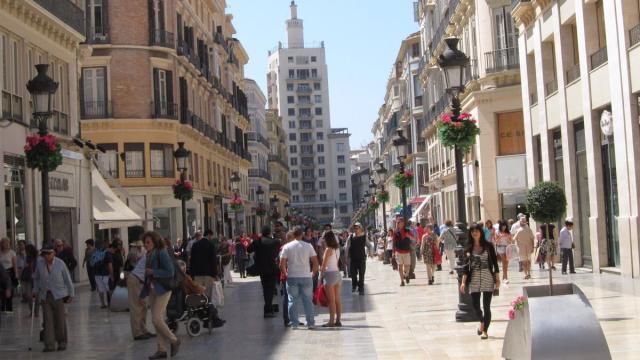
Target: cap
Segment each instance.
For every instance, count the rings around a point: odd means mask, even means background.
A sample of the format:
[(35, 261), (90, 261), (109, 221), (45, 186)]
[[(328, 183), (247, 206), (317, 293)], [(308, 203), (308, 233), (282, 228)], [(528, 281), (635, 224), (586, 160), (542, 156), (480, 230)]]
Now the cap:
[(40, 253), (52, 253), (54, 252), (54, 248), (50, 244), (46, 244), (48, 245), (45, 245), (41, 248)]
[(360, 222), (356, 222), (354, 225), (354, 226), (361, 227), (362, 229), (362, 224)]
[(570, 223), (573, 224), (573, 218), (571, 217), (567, 217), (565, 220), (566, 223)]

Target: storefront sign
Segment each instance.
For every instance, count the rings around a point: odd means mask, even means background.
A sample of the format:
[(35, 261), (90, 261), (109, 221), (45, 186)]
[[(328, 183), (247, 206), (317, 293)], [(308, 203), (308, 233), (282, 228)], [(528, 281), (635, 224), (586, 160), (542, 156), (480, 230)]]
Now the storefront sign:
[(49, 175), (49, 188), (51, 196), (63, 197), (74, 198), (73, 189), (75, 188), (73, 179), (73, 174), (55, 172)]
[(63, 157), (76, 160), (81, 160), (85, 157), (80, 153), (76, 152), (65, 149), (61, 149), (61, 153)]
[(600, 121), (601, 131), (604, 136), (609, 136), (613, 135), (613, 131), (612, 114), (611, 112), (607, 110), (603, 110), (601, 114), (601, 115)]
[(515, 155), (513, 156), (508, 156), (496, 157), (496, 175), (498, 191), (499, 193), (510, 192), (516, 192), (527, 188), (526, 163), (526, 155)]

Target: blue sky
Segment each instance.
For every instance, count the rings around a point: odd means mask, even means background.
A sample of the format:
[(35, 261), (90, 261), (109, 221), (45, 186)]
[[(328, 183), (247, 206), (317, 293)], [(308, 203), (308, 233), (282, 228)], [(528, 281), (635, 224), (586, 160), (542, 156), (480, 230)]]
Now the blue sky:
[[(332, 127), (348, 127), (351, 134), (351, 149), (368, 143), (372, 139), (371, 128), (384, 99), (386, 82), (401, 42), (406, 36), (418, 30), (418, 24), (413, 21), (413, 1), (405, 0), (298, 0), (298, 17), (304, 20), (305, 32), (305, 43), (325, 41), (326, 53), (328, 64)], [(250, 59), (245, 69), (245, 76), (256, 80), (265, 92), (266, 85), (267, 52), (275, 47), (278, 41), (286, 42), (285, 21), (290, 17), (289, 0), (227, 0), (228, 10), (234, 17), (233, 23), (237, 32), (236, 36), (248, 52)]]

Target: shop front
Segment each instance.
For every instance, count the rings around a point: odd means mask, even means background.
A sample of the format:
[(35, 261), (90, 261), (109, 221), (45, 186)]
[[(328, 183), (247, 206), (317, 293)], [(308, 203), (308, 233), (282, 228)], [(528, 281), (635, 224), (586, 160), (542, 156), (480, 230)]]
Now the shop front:
[(501, 156), (496, 158), (496, 175), (498, 190), (500, 197), (501, 212), (500, 217), (505, 220), (512, 219), (516, 219), (517, 213), (527, 213), (525, 208), (527, 189), (526, 162), (526, 155), (521, 155)]
[(25, 162), (24, 157), (10, 154), (4, 154), (4, 167), (3, 171), (4, 177), (4, 212), (5, 236), (10, 240), (12, 248), (16, 249), (17, 241), (22, 240), (27, 240), (27, 229), (25, 189)]

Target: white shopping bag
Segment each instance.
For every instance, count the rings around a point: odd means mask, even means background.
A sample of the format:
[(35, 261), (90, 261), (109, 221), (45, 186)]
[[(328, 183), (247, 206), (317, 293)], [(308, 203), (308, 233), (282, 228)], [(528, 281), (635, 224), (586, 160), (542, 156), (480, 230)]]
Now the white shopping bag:
[(224, 306), (224, 294), (223, 290), (222, 283), (221, 281), (214, 281), (213, 284), (212, 289), (212, 293), (210, 299), (211, 304), (213, 304), (216, 308)]

